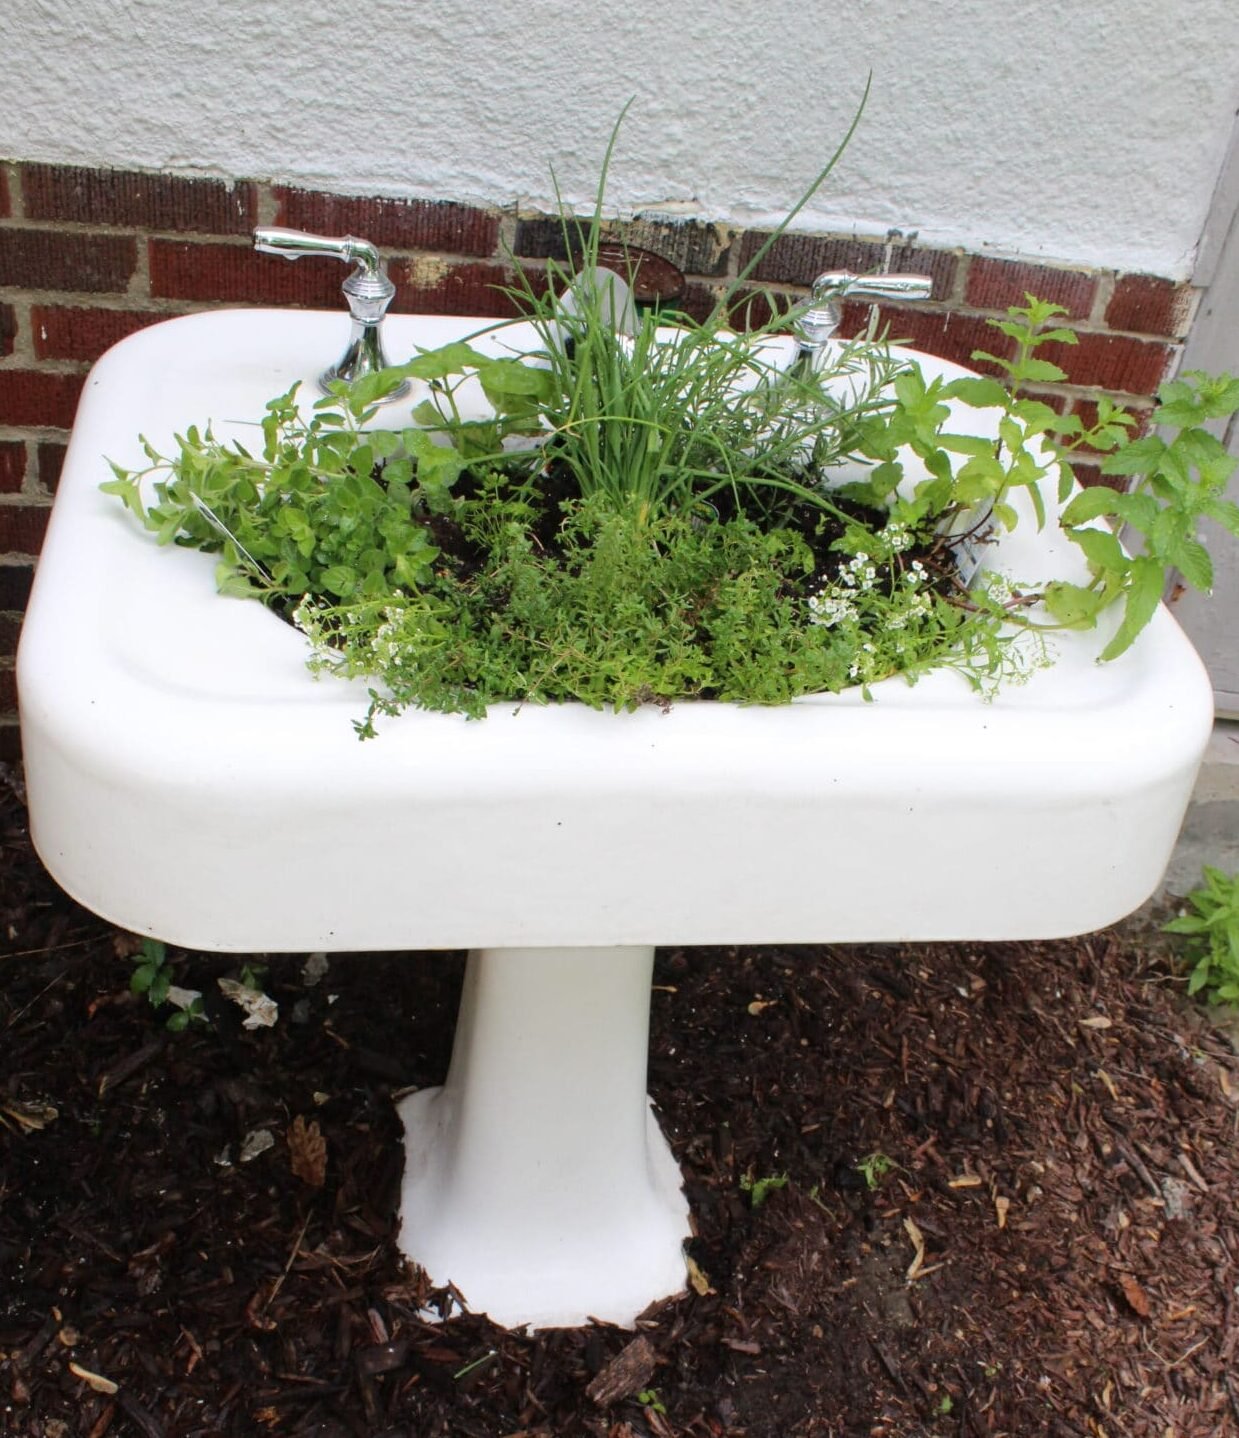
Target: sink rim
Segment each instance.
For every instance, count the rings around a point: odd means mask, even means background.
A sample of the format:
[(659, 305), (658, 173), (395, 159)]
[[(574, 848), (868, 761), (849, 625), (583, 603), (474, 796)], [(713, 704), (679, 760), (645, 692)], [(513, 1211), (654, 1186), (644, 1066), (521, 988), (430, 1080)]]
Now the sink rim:
[[(898, 676), (873, 686), (873, 704), (855, 688), (765, 710), (703, 700), (615, 716), (578, 705), (494, 706), (485, 722), (416, 711), (382, 722), (378, 740), (360, 744), (349, 721), (364, 709), (365, 683), (306, 676), (304, 639), (255, 602), (222, 600), (213, 590), (211, 556), (160, 550), (96, 484), (144, 430), (158, 447), (174, 427), (205, 422), (219, 405), (185, 398), (185, 386), (208, 357), (244, 355), (218, 393), (252, 393), (256, 407), (298, 378), (312, 382), (318, 357), (334, 345), (341, 316), (313, 311), (226, 310), (178, 318), (130, 335), (101, 360), (87, 381), (19, 651), (18, 678), (35, 840), (53, 874), (95, 909), (123, 874), (50, 812), (88, 794), (87, 809), (104, 825), (109, 801), (175, 843), (159, 814), (200, 817), (208, 793), (243, 824), (298, 803), (317, 827), (364, 806), (391, 840), (427, 857), (418, 825), (480, 835), (499, 814), (512, 843), (535, 843), (543, 825), (570, 824), (582, 852), (553, 851), (580, 866), (617, 842), (636, 878), (663, 894), (640, 929), (619, 885), (594, 890), (596, 904), (624, 915), (602, 934), (583, 933), (586, 916), (540, 929), (532, 915), (555, 901), (555, 885), (536, 884), (516, 933), (469, 932), (447, 923), (357, 928), (345, 947), (441, 947), (554, 943), (707, 942), (714, 937), (813, 940), (854, 932), (820, 903), (821, 932), (808, 928), (812, 903), (764, 931), (731, 919), (697, 933), (640, 844), (639, 802), (658, 809), (673, 785), (681, 810), (645, 841), (666, 866), (684, 844), (702, 846), (715, 863), (730, 864), (710, 831), (722, 821), (718, 786), (726, 780), (748, 822), (780, 844), (809, 842), (814, 812), (845, 824), (865, 802), (897, 812), (901, 795), (914, 795), (912, 820), (970, 827), (1001, 822), (1000, 792), (1094, 835), (1093, 843), (1119, 843), (1134, 874), (1109, 905), (1076, 903), (1062, 933), (1100, 925), (1139, 903), (1160, 878), (1211, 723), (1211, 698), (1202, 665), (1164, 609), (1130, 652), (1104, 667), (1093, 663), (1106, 631), (1055, 636), (1056, 664), (982, 704), (958, 676), (940, 669), (910, 687)], [(172, 902), (141, 909), (140, 886), (128, 881), (120, 920), (147, 933), (171, 925), (204, 948), (332, 948), (324, 915), (279, 943), (266, 923), (244, 931), (211, 921), (201, 904), (192, 925), (177, 927)], [(390, 317), (389, 353), (478, 330), (484, 317)], [(146, 399), (128, 379), (147, 366), (157, 393), (180, 397), (181, 410), (150, 426), (134, 416)], [(1076, 550), (1024, 525), (1003, 540), (1002, 553), (1028, 546), (1082, 565)], [(503, 846), (493, 835), (472, 845), (470, 861), (501, 878)], [(1073, 792), (1054, 801), (1041, 790), (1058, 774), (1069, 773)], [(891, 863), (908, 862), (917, 846), (905, 841), (884, 844)], [(199, 860), (220, 836), (210, 824), (192, 847)], [(272, 876), (272, 860), (247, 843), (248, 862)], [(191, 626), (190, 640), (167, 657), (178, 623)], [(770, 884), (778, 870), (738, 843)], [(989, 792), (964, 801), (960, 789), (981, 779)], [(1126, 833), (1132, 824), (1156, 828), (1147, 844)], [(1113, 879), (1113, 863), (1093, 862), (1094, 880)], [(1107, 810), (1108, 822), (1078, 818), (1089, 805)], [(247, 904), (260, 903), (259, 885), (240, 883)], [(84, 614), (76, 596), (83, 589), (99, 598)], [(906, 932), (906, 919), (863, 938)], [(1060, 865), (1057, 883), (1085, 889)], [(152, 844), (142, 844), (140, 863), (157, 862)], [(229, 869), (218, 882), (235, 889), (241, 876)], [(1044, 863), (1045, 841), (1023, 847)], [(811, 881), (811, 866), (797, 862), (801, 885)], [(997, 912), (984, 925), (1000, 937)], [(928, 366), (962, 372), (930, 356)], [(611, 816), (589, 815), (604, 800)]]

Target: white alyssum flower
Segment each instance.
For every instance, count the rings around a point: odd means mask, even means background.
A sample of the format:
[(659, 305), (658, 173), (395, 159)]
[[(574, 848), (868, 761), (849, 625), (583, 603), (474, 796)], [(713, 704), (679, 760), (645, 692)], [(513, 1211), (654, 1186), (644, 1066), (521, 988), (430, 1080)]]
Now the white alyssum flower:
[(887, 553), (893, 555), (907, 550), (914, 541), (913, 536), (906, 525), (897, 521), (890, 521), (879, 536)]
[(843, 584), (860, 592), (865, 592), (872, 589), (877, 576), (876, 566), (872, 563), (868, 554), (861, 551), (840, 569), (840, 580)]
[(849, 596), (836, 594), (814, 594), (809, 597), (808, 602), (811, 623), (825, 627), (832, 627), (837, 624), (853, 620), (857, 617), (857, 610)]

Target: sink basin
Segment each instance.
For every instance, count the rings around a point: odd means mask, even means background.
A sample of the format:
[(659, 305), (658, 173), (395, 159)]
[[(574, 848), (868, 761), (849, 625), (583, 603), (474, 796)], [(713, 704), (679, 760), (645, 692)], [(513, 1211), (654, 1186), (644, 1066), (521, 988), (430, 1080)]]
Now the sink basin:
[[(342, 338), (341, 315), (247, 309), (179, 318), (128, 337), (97, 364), (85, 387), (22, 637), (18, 676), (32, 836), (45, 865), (72, 896), (115, 923), (193, 949), (237, 952), (465, 948), (474, 951), (452, 1070), (446, 1088), (405, 1101), (409, 1143), (402, 1241), (409, 1253), (501, 1322), (624, 1321), (683, 1280), (678, 1247), (688, 1227), (673, 1162), (644, 1102), (645, 1010), (652, 945), (1051, 938), (1099, 928), (1136, 908), (1160, 882), (1211, 726), (1211, 688), (1195, 652), (1165, 609), (1119, 661), (1095, 662), (1112, 629), (1052, 636), (1054, 663), (985, 703), (951, 672), (850, 691), (768, 709), (699, 702), (618, 715), (576, 706), (494, 706), (484, 722), (425, 712), (384, 721), (378, 741), (359, 743), (349, 722), (366, 709), (365, 684), (308, 677), (304, 638), (255, 603), (217, 597), (211, 556), (158, 548), (99, 487), (113, 461), (140, 466), (139, 432), (166, 453), (175, 432), (210, 419), (221, 438), (250, 434), (266, 400), (302, 379), (305, 395)], [(1026, 519), (987, 562), (1027, 581), (1081, 576), (1077, 549)], [(477, 331), (483, 319), (390, 316), (385, 341), (394, 358)], [(916, 355), (927, 374), (961, 374), (943, 361)], [(615, 1145), (597, 1141), (616, 1103)], [(662, 1226), (647, 1263), (641, 1232)]]

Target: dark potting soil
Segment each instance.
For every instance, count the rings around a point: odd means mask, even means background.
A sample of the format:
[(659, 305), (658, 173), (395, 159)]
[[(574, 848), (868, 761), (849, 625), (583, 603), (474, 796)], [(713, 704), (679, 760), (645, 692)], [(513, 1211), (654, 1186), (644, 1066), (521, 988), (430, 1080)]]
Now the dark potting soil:
[[(194, 1438), (217, 1435), (335, 1438), (791, 1438), (999, 1438), (1219, 1438), (1239, 1432), (1239, 1384), (1231, 1375), (1239, 1332), (1239, 1074), (1231, 1042), (1185, 1001), (1152, 929), (1131, 927), (1058, 943), (665, 950), (658, 956), (649, 1085), (683, 1171), (695, 1221), (693, 1289), (648, 1311), (633, 1332), (608, 1327), (511, 1333), (468, 1314), (435, 1325), (418, 1315), (437, 1295), (399, 1260), (394, 1240), (401, 1157), (393, 1091), (443, 1080), (462, 959), (440, 954), (331, 956), (322, 981), (306, 983), (303, 956), (253, 956), (281, 1010), (273, 1029), (246, 1032), (234, 1007), (212, 1002), (213, 1025), (169, 1035), (149, 1005), (128, 990), (135, 942), (67, 900), (32, 856), (16, 782), (0, 794), (0, 1432), (30, 1438)], [(177, 982), (209, 992), (244, 960), (173, 953)], [(274, 1142), (242, 1162), (245, 1140), (264, 1131)]]

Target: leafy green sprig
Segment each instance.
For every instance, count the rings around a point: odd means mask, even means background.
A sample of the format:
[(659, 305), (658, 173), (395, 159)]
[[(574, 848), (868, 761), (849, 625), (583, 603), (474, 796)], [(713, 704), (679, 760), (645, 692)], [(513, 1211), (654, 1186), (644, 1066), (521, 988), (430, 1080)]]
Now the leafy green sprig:
[(1202, 992), (1210, 1002), (1239, 1003), (1239, 875), (1228, 875), (1216, 867), (1205, 865), (1201, 883), (1186, 897), (1189, 909), (1163, 926), (1165, 932), (1185, 936), (1187, 955), (1193, 964), (1188, 983), (1188, 992), (1193, 995)]
[[(1087, 558), (1091, 578), (1085, 586), (1057, 580), (1047, 585), (1041, 598), (1052, 621), (1064, 628), (1091, 628), (1110, 605), (1122, 604), (1122, 619), (1099, 658), (1110, 661), (1126, 651), (1152, 618), (1174, 572), (1192, 587), (1208, 592), (1213, 584), (1213, 563), (1198, 534), (1201, 520), (1209, 517), (1239, 536), (1239, 506), (1224, 496), (1236, 460), (1206, 426), (1229, 418), (1239, 407), (1239, 378), (1192, 372), (1160, 386), (1149, 435), (1132, 439), (1136, 418), (1103, 396), (1098, 401), (1096, 422), (1087, 429), (1078, 415), (1060, 417), (1048, 406), (1021, 393), (1025, 384), (1063, 382), (1066, 372), (1036, 351), (1045, 344), (1077, 344), (1075, 332), (1051, 323), (1064, 309), (1029, 296), (1027, 306), (1013, 308), (994, 326), (1016, 342), (1013, 359), (978, 351), (972, 356), (1005, 369), (1011, 389), (1000, 430), (1006, 462), (1016, 478), (1046, 472), (1045, 458), (1059, 463), (1060, 525)], [(1072, 495), (1073, 477), (1065, 459), (1083, 450), (1103, 453), (1102, 473), (1127, 480), (1124, 491), (1098, 485)], [(1100, 519), (1110, 519), (1140, 540), (1137, 554), (1128, 553), (1116, 531)], [(1029, 493), (1039, 502), (1039, 486), (1032, 482)]]
[[(267, 598), (317, 592), (342, 600), (380, 597), (403, 587), (417, 587), (426, 581), (439, 554), (421, 517), (441, 507), (464, 462), (457, 454), (434, 445), (429, 435), (412, 427), (401, 432), (363, 428), (375, 416), (375, 400), (399, 380), (385, 373), (318, 401), (307, 420), (296, 403), (296, 387), (268, 402), (261, 425), (263, 447), (257, 456), (240, 443), (224, 444), (208, 429), (189, 428), (177, 441), (176, 458), (167, 460), (142, 440), (149, 467), (131, 472), (113, 463), (114, 478), (100, 488), (119, 497), (161, 544), (173, 543), (222, 552), (216, 580), (222, 593)], [(154, 475), (152, 503), (143, 501), (143, 483)]]

